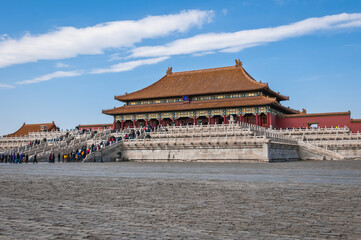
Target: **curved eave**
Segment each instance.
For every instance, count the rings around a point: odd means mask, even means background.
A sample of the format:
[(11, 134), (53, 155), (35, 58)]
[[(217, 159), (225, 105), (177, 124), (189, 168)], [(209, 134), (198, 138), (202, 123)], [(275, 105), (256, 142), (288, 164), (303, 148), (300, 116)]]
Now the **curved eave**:
[(199, 101), (187, 103), (182, 102), (178, 103), (159, 104), (145, 105), (137, 105), (131, 106), (127, 105), (120, 107), (112, 109), (106, 110), (102, 110), (102, 114), (113, 115), (143, 113), (166, 112), (173, 111), (171, 112), (182, 111), (201, 110), (212, 109), (231, 108), (238, 107), (261, 106), (269, 105), (274, 104), (278, 104), (275, 98), (271, 98), (263, 96), (257, 96), (241, 99), (231, 99), (213, 100)]
[(294, 115), (295, 114), (299, 114), (300, 112), (300, 111), (287, 107), (284, 106), (277, 102), (273, 103), (273, 105), (284, 113), (286, 114), (290, 114)]
[(273, 97), (276, 97), (278, 101), (280, 101), (289, 100), (289, 96), (287, 96), (283, 95), (278, 92), (276, 92), (272, 90), (268, 87), (268, 84), (267, 86), (264, 90), (268, 93)]
[(111, 115), (116, 115), (118, 114), (112, 112), (116, 109), (120, 109), (118, 108), (113, 108), (115, 109), (110, 109), (102, 110), (102, 114)]

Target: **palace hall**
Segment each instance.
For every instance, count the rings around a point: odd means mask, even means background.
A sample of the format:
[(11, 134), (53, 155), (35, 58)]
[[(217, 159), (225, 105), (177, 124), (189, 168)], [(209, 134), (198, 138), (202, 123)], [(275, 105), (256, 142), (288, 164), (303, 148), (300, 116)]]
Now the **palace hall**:
[(361, 130), (361, 121), (350, 119), (350, 112), (322, 113), (307, 114), (305, 110), (299, 111), (284, 106), (280, 103), (290, 98), (273, 90), (265, 83), (253, 79), (243, 67), (241, 60), (236, 60), (234, 66), (179, 72), (172, 72), (172, 68), (168, 68), (164, 77), (151, 85), (137, 91), (114, 97), (118, 101), (124, 102), (124, 106), (101, 111), (105, 114), (112, 115), (114, 119), (113, 128), (118, 129), (152, 126), (183, 125), (191, 124), (200, 125), (229, 123), (230, 121), (239, 122), (239, 121), (269, 128), (287, 128), (298, 127), (307, 128), (311, 126), (322, 127), (329, 127), (346, 126), (355, 131)]

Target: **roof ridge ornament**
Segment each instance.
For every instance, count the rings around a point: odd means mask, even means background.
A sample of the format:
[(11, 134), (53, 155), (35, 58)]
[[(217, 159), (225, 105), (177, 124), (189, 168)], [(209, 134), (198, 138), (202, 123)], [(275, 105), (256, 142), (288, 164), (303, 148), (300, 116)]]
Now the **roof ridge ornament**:
[(242, 63), (239, 58), (238, 61), (236, 58), (235, 61), (236, 65), (234, 66), (238, 67), (242, 67)]
[(166, 75), (171, 75), (172, 73), (172, 67), (168, 67), (167, 72), (166, 70)]

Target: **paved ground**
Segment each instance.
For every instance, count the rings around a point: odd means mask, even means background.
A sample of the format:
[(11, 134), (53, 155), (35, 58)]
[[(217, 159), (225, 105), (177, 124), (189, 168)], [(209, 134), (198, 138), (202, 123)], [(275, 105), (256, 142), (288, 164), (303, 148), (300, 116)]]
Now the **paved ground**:
[(0, 237), (8, 239), (361, 239), (361, 161), (325, 161), (264, 164), (154, 163), (122, 163), (50, 164), (46, 163), (22, 165), (0, 164)]

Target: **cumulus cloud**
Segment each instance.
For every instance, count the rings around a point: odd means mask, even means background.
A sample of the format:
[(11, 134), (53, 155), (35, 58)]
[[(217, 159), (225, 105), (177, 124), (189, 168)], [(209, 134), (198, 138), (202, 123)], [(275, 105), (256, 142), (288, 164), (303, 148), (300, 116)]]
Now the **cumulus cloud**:
[(58, 71), (51, 73), (29, 80), (22, 81), (15, 83), (19, 85), (38, 83), (50, 80), (54, 78), (58, 78), (69, 77), (78, 76), (83, 74), (83, 71)]
[(151, 64), (155, 64), (165, 60), (169, 58), (170, 57), (160, 57), (156, 58), (146, 59), (132, 61), (119, 63), (111, 66), (109, 68), (95, 69), (90, 72), (92, 74), (98, 74), (112, 72), (119, 72), (128, 71), (140, 66), (145, 65)]
[(14, 88), (14, 86), (6, 84), (4, 84), (0, 83), (0, 90), (2, 88), (3, 89), (7, 89)]
[(74, 57), (81, 55), (102, 54), (105, 49), (130, 47), (144, 39), (165, 36), (173, 32), (184, 32), (193, 27), (197, 26), (199, 27), (212, 20), (213, 15), (213, 11), (188, 10), (176, 14), (157, 16), (151, 16), (135, 21), (117, 21), (104, 23), (89, 27), (84, 28), (66, 27), (61, 27), (54, 31), (45, 34), (35, 35), (27, 34), (19, 39), (13, 39), (3, 35), (0, 42), (0, 68), (16, 64), (31, 62), (35, 62), (39, 60), (45, 60), (64, 59)]
[(130, 57), (155, 57), (188, 54), (215, 52), (236, 52), (252, 47), (293, 37), (301, 36), (318, 32), (319, 31), (326, 31), (345, 28), (361, 27), (361, 13), (350, 14), (344, 13), (342, 14), (325, 16), (318, 18), (310, 18), (287, 25), (277, 26), (279, 27), (264, 28), (227, 33), (210, 33), (197, 35), (189, 38), (181, 39), (171, 42), (165, 45), (153, 46), (146, 46), (134, 48)]

